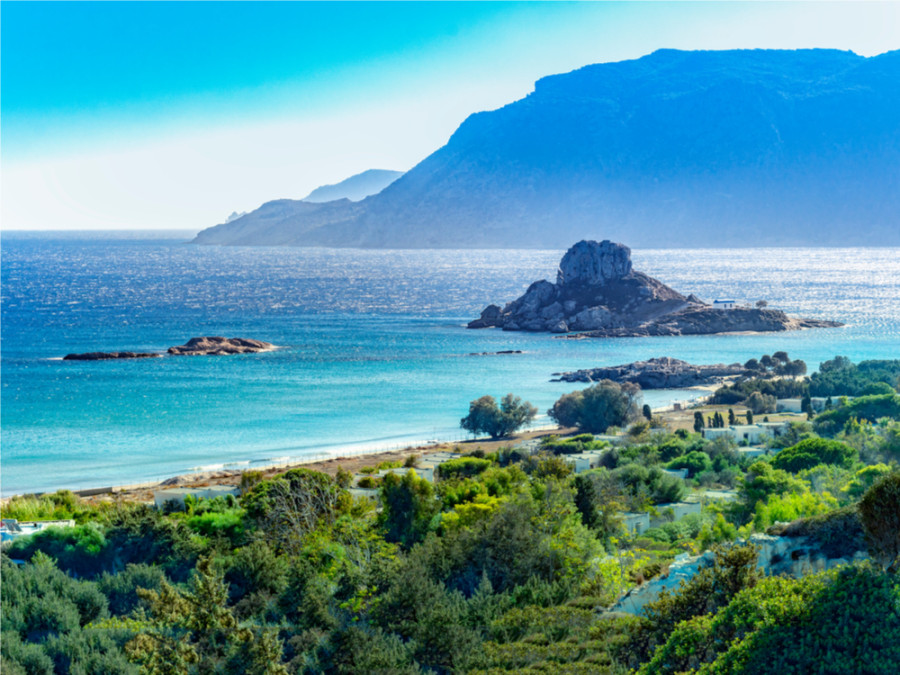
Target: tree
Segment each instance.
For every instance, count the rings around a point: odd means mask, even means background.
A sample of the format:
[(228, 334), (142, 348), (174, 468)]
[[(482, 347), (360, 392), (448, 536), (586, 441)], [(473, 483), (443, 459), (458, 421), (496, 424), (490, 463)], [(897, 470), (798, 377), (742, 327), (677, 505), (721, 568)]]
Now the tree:
[(869, 551), (872, 558), (888, 572), (893, 573), (900, 571), (900, 472), (895, 472), (882, 478), (866, 491), (859, 503), (860, 516), (869, 546)]
[(756, 306), (758, 309), (762, 309), (767, 308), (768, 304), (766, 300), (760, 300), (756, 302)]
[(815, 437), (803, 440), (792, 446), (782, 450), (772, 460), (772, 467), (795, 473), (822, 464), (836, 465), (848, 470), (858, 458), (858, 454), (856, 450), (843, 442)]
[(703, 414), (699, 411), (694, 413), (694, 421), (693, 428), (695, 432), (700, 433), (705, 428), (705, 424)]
[(637, 417), (640, 413), (641, 390), (637, 385), (626, 383), (621, 385), (610, 380), (603, 380), (591, 387), (562, 396), (548, 412), (549, 416), (561, 426), (576, 426), (585, 431), (593, 433), (602, 433), (612, 426), (624, 426)]
[(422, 540), (427, 533), (432, 519), (440, 510), (440, 502), (435, 496), (433, 486), (426, 480), (418, 478), (414, 470), (410, 470), (402, 477), (392, 473), (386, 475), (383, 480), (381, 490), (381, 501), (383, 509), (380, 515), (380, 523), (385, 532), (385, 539), (391, 542), (399, 543), (407, 548)]
[(595, 487), (593, 481), (589, 476), (583, 475), (575, 476), (574, 484), (576, 492), (574, 501), (584, 525), (593, 530), (599, 529), (600, 519), (597, 508), (597, 496)]
[(460, 420), (460, 426), (473, 434), (486, 433), (493, 438), (500, 438), (514, 432), (533, 421), (537, 413), (537, 408), (510, 393), (503, 397), (499, 406), (493, 396), (484, 396), (470, 403), (468, 415)]
[(749, 408), (746, 412), (746, 418), (748, 426), (753, 424), (753, 413)]
[(649, 404), (644, 404), (642, 408), (642, 414), (648, 421), (652, 420), (652, 411)]
[(747, 398), (745, 402), (749, 410), (756, 414), (775, 412), (776, 400), (774, 396), (762, 393), (758, 391), (754, 391)]
[(736, 417), (734, 412), (733, 409), (729, 408), (728, 413), (728, 423), (730, 426), (736, 424)]

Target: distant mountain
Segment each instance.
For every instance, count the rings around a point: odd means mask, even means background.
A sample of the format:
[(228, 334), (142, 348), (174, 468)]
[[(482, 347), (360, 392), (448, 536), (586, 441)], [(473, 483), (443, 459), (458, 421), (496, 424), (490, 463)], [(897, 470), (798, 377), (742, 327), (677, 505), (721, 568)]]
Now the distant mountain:
[(348, 199), (352, 201), (359, 201), (367, 197), (378, 193), (402, 176), (404, 172), (391, 170), (371, 169), (346, 179), (336, 184), (322, 186), (315, 189), (301, 201), (318, 203), (343, 199)]
[(627, 240), (637, 247), (678, 247), (796, 245), (900, 245), (900, 50), (869, 58), (834, 50), (689, 52), (662, 50), (637, 60), (595, 65), (538, 80), (532, 94), (500, 109), (471, 115), (442, 147), (381, 192), (356, 203), (345, 200), (316, 205), (299, 202), (273, 202), (233, 222), (200, 232), (195, 243), (385, 247), (525, 247), (564, 248), (579, 238)]

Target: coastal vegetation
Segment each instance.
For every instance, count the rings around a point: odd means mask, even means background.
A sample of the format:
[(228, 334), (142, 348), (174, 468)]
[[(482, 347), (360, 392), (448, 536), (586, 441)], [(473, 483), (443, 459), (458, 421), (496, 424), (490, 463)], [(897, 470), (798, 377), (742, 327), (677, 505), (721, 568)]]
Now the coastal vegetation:
[(474, 435), (485, 433), (496, 439), (506, 436), (530, 424), (536, 416), (538, 411), (533, 405), (510, 393), (503, 397), (499, 406), (495, 398), (491, 396), (484, 396), (470, 403), (469, 412), (467, 416), (461, 419), (460, 426)]
[[(160, 510), (130, 501), (92, 502), (69, 493), (11, 498), (2, 508), (3, 518), (73, 518), (76, 527), (50, 528), (14, 540), (2, 550), (2, 670), (12, 673), (493, 673), (761, 673), (776, 668), (796, 672), (893, 672), (900, 653), (900, 469), (900, 409), (890, 394), (841, 400), (811, 420), (799, 413), (780, 435), (755, 448), (740, 447), (732, 438), (707, 439), (690, 429), (693, 415), (662, 417), (656, 427), (641, 416), (638, 393), (600, 383), (564, 400), (582, 413), (582, 426), (611, 431), (610, 408), (639, 423), (612, 443), (585, 431), (571, 437), (546, 435), (536, 444), (505, 443), (496, 450), (476, 450), (441, 463), (429, 481), (420, 457), (350, 476), (297, 469), (269, 477), (247, 472), (240, 497), (192, 498)], [(764, 554), (749, 537), (763, 533), (787, 539), (805, 537), (803, 546), (838, 564), (789, 576), (764, 574), (761, 569), (789, 563)], [(679, 586), (662, 591), (635, 613), (622, 604), (625, 590), (647, 588), (682, 560), (706, 551), (710, 561)], [(352, 480), (377, 482), (378, 501), (355, 495)], [(729, 410), (710, 404), (697, 410), (703, 419)], [(591, 467), (575, 474), (576, 458), (596, 457)], [(639, 515), (652, 525), (641, 532), (628, 524)], [(679, 517), (676, 510), (692, 503), (698, 507)]]
[(548, 412), (549, 416), (562, 427), (574, 426), (584, 431), (594, 433), (604, 433), (609, 427), (626, 425), (639, 417), (641, 408), (641, 391), (639, 387), (630, 383), (619, 384), (609, 380), (604, 380), (588, 388), (563, 395)]

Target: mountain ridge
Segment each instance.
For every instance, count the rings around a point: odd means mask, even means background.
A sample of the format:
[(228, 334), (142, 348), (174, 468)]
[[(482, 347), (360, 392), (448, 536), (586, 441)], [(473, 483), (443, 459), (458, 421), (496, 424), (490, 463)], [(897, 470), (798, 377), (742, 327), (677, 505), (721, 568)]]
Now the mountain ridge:
[(865, 245), (900, 245), (900, 115), (900, 50), (868, 58), (835, 50), (752, 50), (692, 52), (662, 49), (640, 59), (592, 65), (537, 80), (533, 93), (498, 109), (471, 114), (444, 145), (379, 193), (356, 203), (333, 202), (322, 212), (286, 212), (279, 224), (269, 217), (254, 235), (248, 217), (201, 232), (195, 243), (423, 248), (561, 248), (579, 238), (625, 238), (637, 246), (694, 246)]

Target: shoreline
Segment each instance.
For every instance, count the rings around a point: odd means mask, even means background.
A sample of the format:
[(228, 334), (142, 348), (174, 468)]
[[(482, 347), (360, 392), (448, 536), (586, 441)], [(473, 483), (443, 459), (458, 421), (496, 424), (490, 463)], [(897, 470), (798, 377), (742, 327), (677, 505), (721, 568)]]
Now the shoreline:
[[(541, 426), (501, 439), (480, 438), (461, 441), (448, 441), (433, 443), (414, 442), (405, 448), (365, 451), (347, 455), (348, 447), (331, 457), (323, 458), (320, 454), (306, 460), (300, 458), (284, 463), (255, 466), (249, 465), (238, 468), (226, 468), (177, 474), (162, 479), (122, 485), (73, 489), (69, 491), (89, 502), (120, 501), (153, 502), (153, 490), (177, 487), (202, 487), (216, 485), (238, 485), (242, 474), (247, 471), (260, 471), (265, 479), (298, 468), (305, 468), (334, 475), (342, 468), (355, 474), (363, 467), (374, 465), (387, 461), (402, 461), (411, 455), (423, 456), (458, 448), (464, 454), (480, 448), (487, 452), (535, 438), (553, 434), (573, 432), (576, 430), (555, 427)], [(70, 488), (61, 487), (56, 490), (16, 493), (0, 497), (0, 504), (5, 504), (16, 497), (45, 495)]]

